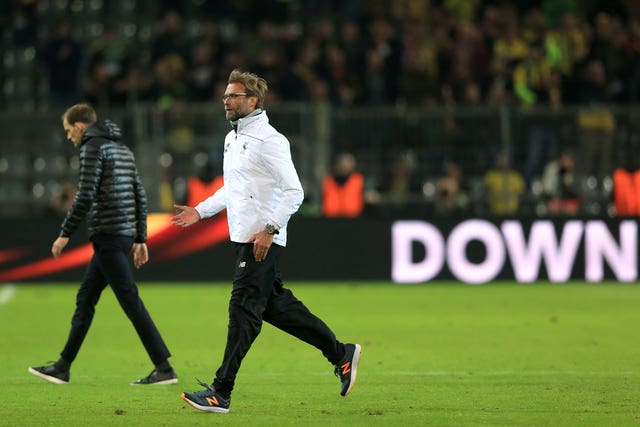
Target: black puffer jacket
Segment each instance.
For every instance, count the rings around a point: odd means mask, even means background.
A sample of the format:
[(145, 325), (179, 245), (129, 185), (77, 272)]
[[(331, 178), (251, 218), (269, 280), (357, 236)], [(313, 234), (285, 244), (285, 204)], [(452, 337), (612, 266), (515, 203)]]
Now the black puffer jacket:
[(88, 213), (89, 235), (104, 234), (134, 237), (135, 242), (141, 243), (146, 241), (147, 198), (136, 168), (134, 155), (129, 148), (119, 142), (121, 132), (117, 125), (109, 121), (95, 123), (85, 130), (80, 149), (80, 174), (78, 191), (71, 208), (62, 224), (61, 236), (68, 237), (72, 235)]

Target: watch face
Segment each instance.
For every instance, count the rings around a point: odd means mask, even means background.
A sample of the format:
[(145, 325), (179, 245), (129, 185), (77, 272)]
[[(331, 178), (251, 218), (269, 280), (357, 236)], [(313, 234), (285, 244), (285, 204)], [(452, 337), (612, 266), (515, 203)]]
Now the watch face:
[(274, 225), (268, 224), (265, 226), (265, 230), (266, 230), (268, 234), (277, 234), (278, 232)]

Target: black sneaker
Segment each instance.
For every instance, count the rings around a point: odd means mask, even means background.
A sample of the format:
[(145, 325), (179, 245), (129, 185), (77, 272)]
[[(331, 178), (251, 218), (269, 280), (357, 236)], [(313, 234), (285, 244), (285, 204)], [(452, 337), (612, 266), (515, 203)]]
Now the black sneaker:
[(34, 367), (29, 367), (28, 370), (31, 373), (43, 379), (51, 382), (57, 384), (67, 384), (69, 381), (70, 375), (69, 371), (63, 371), (59, 370), (53, 365), (46, 365), (48, 366)]
[(203, 411), (221, 413), (229, 413), (230, 398), (225, 398), (218, 394), (212, 386), (208, 385), (203, 382), (198, 380), (198, 383), (206, 389), (188, 394), (185, 392), (181, 394), (181, 398), (196, 409)]
[(176, 384), (178, 383), (178, 379), (177, 375), (173, 369), (167, 372), (160, 372), (155, 369), (147, 376), (130, 384), (133, 385), (159, 385)]
[(355, 385), (358, 367), (361, 354), (361, 346), (358, 344), (345, 344), (345, 356), (335, 367), (335, 375), (339, 377), (341, 381), (341, 396), (347, 396), (352, 390)]

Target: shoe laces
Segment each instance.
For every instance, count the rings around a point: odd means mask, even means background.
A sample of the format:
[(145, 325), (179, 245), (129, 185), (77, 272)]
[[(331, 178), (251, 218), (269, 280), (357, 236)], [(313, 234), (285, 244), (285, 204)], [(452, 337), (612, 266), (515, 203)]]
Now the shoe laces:
[(197, 378), (195, 378), (196, 380), (199, 384), (200, 385), (205, 388), (205, 390), (201, 390), (194, 393), (192, 393), (196, 396), (201, 397), (211, 396), (210, 395), (215, 392), (214, 388), (210, 385), (202, 381)]

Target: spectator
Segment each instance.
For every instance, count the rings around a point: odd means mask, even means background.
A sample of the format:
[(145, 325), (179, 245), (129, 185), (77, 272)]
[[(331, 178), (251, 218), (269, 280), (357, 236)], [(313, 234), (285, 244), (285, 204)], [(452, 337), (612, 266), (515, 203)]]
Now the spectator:
[(493, 54), (493, 47), (500, 34), (500, 13), (498, 7), (494, 4), (486, 4), (482, 10), (480, 19), (479, 20), (479, 27), (485, 43), (489, 48)]
[(518, 32), (517, 22), (510, 22), (503, 25), (501, 33), (495, 41), (493, 47), (493, 55), (494, 67), (500, 72), (502, 72), (506, 75), (510, 75), (515, 64), (526, 58), (529, 47), (519, 35)]
[(614, 98), (622, 96), (624, 89), (622, 78), (623, 70), (625, 68), (623, 40), (619, 41), (620, 29), (621, 24), (618, 17), (613, 17), (604, 12), (596, 13), (594, 20), (595, 32), (590, 44), (588, 59), (598, 61), (602, 64), (610, 89), (610, 97)]
[(613, 198), (617, 216), (640, 216), (640, 171), (636, 170), (631, 170), (624, 168), (617, 168), (613, 174)]
[(279, 86), (280, 92), (285, 99), (292, 101), (310, 101), (313, 97), (313, 88), (317, 83), (319, 78), (317, 70), (317, 66), (320, 56), (320, 50), (317, 41), (310, 37), (302, 40), (293, 63), (284, 73), (283, 78)]
[(490, 53), (486, 45), (478, 28), (472, 23), (462, 23), (457, 26), (452, 44), (450, 53), (451, 69), (451, 75), (449, 77), (453, 83), (469, 81), (478, 82), (483, 82), (487, 79), (489, 70)]
[(148, 79), (144, 79), (139, 67), (133, 59), (129, 49), (130, 43), (120, 36), (115, 26), (107, 24), (101, 35), (90, 44), (89, 51), (89, 76), (84, 86), (85, 94), (88, 100), (100, 108), (119, 107), (125, 106), (128, 102), (144, 98), (144, 93), (150, 84)]
[[(545, 106), (556, 107), (560, 105), (559, 75), (553, 72), (544, 54), (544, 47), (540, 41), (536, 41), (530, 47), (526, 58), (515, 67), (513, 75), (514, 92), (521, 103), (524, 107)], [(551, 126), (547, 117), (539, 118), (534, 114), (528, 116), (526, 159), (524, 167), (524, 174), (525, 182), (529, 185), (535, 176), (539, 175), (541, 167), (556, 155), (558, 139)]]
[(549, 214), (560, 214), (573, 215), (577, 213), (579, 208), (579, 181), (576, 175), (574, 156), (570, 151), (564, 150), (558, 157), (547, 164), (544, 169), (542, 177), (542, 185), (545, 196), (548, 200), (547, 205)]
[(466, 209), (469, 199), (464, 189), (462, 169), (458, 164), (450, 162), (445, 165), (444, 175), (436, 182), (435, 195), (435, 212), (444, 215), (458, 214), (462, 213)]
[(364, 179), (363, 175), (356, 171), (356, 162), (354, 156), (349, 153), (340, 153), (336, 158), (332, 173), (324, 177), (322, 184), (322, 191), (323, 195), (322, 206), (322, 212), (325, 217), (346, 217), (350, 218), (357, 217), (362, 213), (364, 206)]
[(413, 152), (408, 151), (397, 156), (393, 162), (390, 170), (380, 186), (380, 196), (383, 201), (398, 206), (402, 206), (417, 199), (421, 195), (422, 189), (422, 183), (419, 176), (416, 173), (416, 157)]
[(89, 49), (90, 62), (99, 61), (103, 61), (110, 78), (120, 78), (126, 74), (130, 60), (129, 58), (128, 43), (118, 35), (118, 31), (114, 26), (107, 24), (104, 29), (101, 35), (90, 44)]
[(581, 158), (579, 162), (580, 168), (579, 172), (583, 175), (595, 176), (599, 181), (612, 173), (612, 163), (613, 143), (616, 126), (616, 119), (607, 106), (611, 99), (604, 64), (598, 60), (592, 60), (586, 65), (585, 76), (579, 88), (579, 99), (582, 106), (578, 119), (578, 125), (580, 130)]
[(340, 28), (339, 45), (344, 52), (347, 69), (356, 76), (361, 76), (364, 70), (363, 68), (364, 60), (364, 45), (362, 37), (361, 27), (355, 21), (345, 21)]
[(117, 105), (124, 105), (125, 101), (125, 94), (117, 92), (115, 84), (116, 79), (109, 70), (109, 66), (104, 59), (100, 58), (90, 64), (88, 77), (83, 85), (84, 98), (97, 108), (107, 110)]
[(48, 74), (49, 90), (49, 99), (51, 104), (55, 107), (65, 106), (78, 101), (78, 84), (80, 73), (80, 67), (82, 59), (82, 51), (78, 42), (72, 37), (70, 24), (64, 20), (57, 24), (53, 38), (42, 48), (41, 57)]
[(538, 7), (533, 6), (524, 12), (523, 20), (523, 24), (520, 32), (524, 41), (530, 44), (544, 39), (548, 31), (547, 25), (545, 21), (545, 16), (542, 10)]
[(153, 76), (146, 72), (142, 66), (134, 62), (130, 64), (126, 74), (115, 83), (114, 89), (119, 96), (121, 102), (125, 102), (129, 106), (139, 101), (148, 101), (150, 96), (150, 91), (154, 81)]
[(560, 101), (560, 92), (551, 67), (545, 56), (544, 46), (539, 39), (530, 45), (526, 57), (515, 66), (513, 76), (513, 85), (515, 94), (524, 106), (543, 105), (558, 105)]
[(153, 41), (151, 49), (152, 59), (153, 65), (161, 58), (171, 54), (180, 56), (183, 61), (186, 60), (186, 56), (189, 51), (189, 44), (183, 30), (182, 16), (176, 10), (170, 9), (164, 13), (161, 25), (161, 29)]
[(204, 40), (194, 46), (192, 50), (191, 61), (191, 65), (188, 71), (188, 76), (190, 87), (189, 99), (198, 102), (211, 100), (213, 95), (213, 90), (217, 76), (217, 69), (214, 56), (215, 52), (215, 48), (213, 44), (208, 41)]
[(383, 19), (375, 19), (369, 26), (369, 42), (366, 48), (366, 70), (364, 81), (363, 102), (368, 105), (392, 104), (396, 102), (398, 87), (398, 79), (401, 69), (401, 61), (402, 49), (401, 45), (395, 37), (390, 23)]
[(487, 103), (489, 106), (498, 107), (511, 105), (514, 102), (513, 97), (511, 92), (507, 89), (505, 79), (497, 78), (490, 83), (487, 94)]
[(402, 31), (403, 45), (402, 69), (399, 78), (399, 90), (404, 101), (409, 105), (427, 105), (432, 104), (437, 96), (437, 86), (440, 76), (440, 65), (439, 61), (441, 48), (439, 41), (432, 30), (423, 22), (415, 20), (409, 20), (404, 23)]
[(484, 3), (480, 0), (469, 0), (465, 1), (451, 0), (446, 0), (442, 2), (444, 7), (447, 9), (447, 12), (453, 15), (460, 21), (464, 23), (469, 22), (476, 16), (477, 10), (479, 4)]
[(169, 54), (162, 57), (155, 63), (154, 70), (154, 75), (155, 81), (150, 90), (150, 96), (158, 109), (163, 111), (170, 110), (178, 104), (184, 103), (188, 95), (188, 88), (185, 76), (186, 65), (181, 55), (176, 54)]
[(542, 0), (542, 9), (548, 25), (555, 27), (562, 18), (563, 16), (570, 15), (574, 15), (580, 11), (576, 0)]
[(524, 193), (525, 186), (522, 175), (516, 170), (511, 167), (509, 158), (506, 152), (502, 151), (495, 156), (495, 166), (484, 174), (484, 189), (490, 213), (497, 216), (513, 215), (518, 212), (520, 204), (520, 199)]
[(552, 29), (545, 35), (545, 44), (549, 61), (552, 68), (560, 73), (562, 80), (562, 90), (564, 98), (571, 101), (575, 101), (576, 97), (576, 85), (575, 70), (584, 60), (588, 52), (585, 36), (578, 26), (577, 18), (572, 14), (565, 14), (560, 19), (560, 24), (558, 28)]

